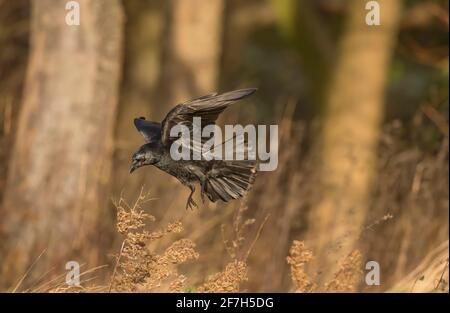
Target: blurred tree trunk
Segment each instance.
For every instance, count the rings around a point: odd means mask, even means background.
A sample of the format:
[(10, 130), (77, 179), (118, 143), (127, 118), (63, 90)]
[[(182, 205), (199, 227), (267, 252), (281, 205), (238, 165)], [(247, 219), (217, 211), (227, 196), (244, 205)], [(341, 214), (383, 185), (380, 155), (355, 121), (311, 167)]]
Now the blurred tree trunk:
[(309, 237), (313, 244), (317, 262), (317, 270), (323, 272), (318, 280), (327, 280), (329, 276), (336, 268), (338, 260), (355, 248), (370, 204), (368, 199), (371, 188), (371, 180), (375, 170), (376, 152), (383, 114), (383, 102), (388, 66), (396, 37), (401, 5), (400, 0), (380, 0), (381, 14), (381, 26), (368, 26), (365, 22), (366, 11), (364, 1), (354, 0), (348, 3), (348, 25), (342, 39), (334, 75), (331, 79), (326, 98), (323, 129), (319, 142), (318, 176), (316, 205), (311, 208)]
[(123, 190), (127, 198), (134, 198), (138, 196), (141, 187), (145, 182), (145, 171), (138, 171), (129, 176), (129, 164), (132, 153), (144, 142), (143, 138), (136, 130), (133, 124), (133, 119), (140, 116), (144, 116), (150, 119), (156, 119), (151, 108), (158, 102), (157, 95), (159, 82), (161, 74), (161, 60), (162, 47), (161, 42), (164, 34), (165, 10), (165, 0), (154, 1), (128, 0), (124, 2), (125, 15), (129, 17), (126, 21), (125, 32), (124, 78), (122, 84), (117, 118), (116, 135), (116, 143), (114, 157), (114, 195), (115, 199)]
[(0, 73), (1, 80), (0, 83), (0, 203), (1, 203), (6, 182), (7, 171), (9, 155), (11, 151), (10, 147), (14, 139), (17, 117), (20, 105), (26, 69), (28, 54), (29, 28), (30, 16), (30, 5), (28, 0), (6, 1), (0, 0)]
[(313, 1), (307, 0), (271, 0), (272, 6), (277, 18), (277, 24), (282, 36), (296, 49), (298, 50), (303, 60), (302, 65), (302, 69), (309, 81), (307, 89), (313, 101), (315, 110), (319, 110), (322, 108), (324, 89), (327, 84), (327, 79), (334, 60), (335, 47), (329, 34), (325, 24), (321, 20), (314, 8)]
[(112, 153), (112, 143), (120, 69), (123, 18), (119, 1), (103, 0), (79, 0), (81, 11), (81, 23), (78, 27), (65, 24), (65, 0), (37, 0), (32, 2), (31, 49), (23, 100), (15, 143), (11, 158), (6, 189), (0, 222), (1, 227), (2, 245), (0, 252), (2, 284), (10, 285), (20, 278), (41, 253), (46, 251), (27, 276), (28, 280), (53, 268), (53, 276), (65, 270), (64, 266), (70, 259), (89, 266), (99, 265), (99, 256), (105, 256), (105, 251), (99, 249), (102, 241), (109, 238), (102, 225), (111, 226), (112, 215), (105, 210), (110, 199), (108, 191)]
[(165, 75), (164, 82), (167, 96), (165, 100), (172, 105), (190, 98), (212, 92), (217, 88), (221, 50), (224, 2), (223, 0), (212, 0), (208, 1), (196, 0), (171, 0), (170, 5), (170, 17), (165, 65)]
[[(224, 26), (223, 44), (228, 49), (223, 49), (222, 53), (220, 85), (228, 90), (228, 88), (235, 88), (243, 79), (239, 73), (242, 61), (243, 54), (250, 37), (255, 30), (266, 27), (272, 27), (275, 17), (271, 7), (266, 1), (252, 0), (228, 0), (226, 3), (226, 10), (224, 21)], [(221, 117), (230, 112), (226, 110), (221, 115)]]

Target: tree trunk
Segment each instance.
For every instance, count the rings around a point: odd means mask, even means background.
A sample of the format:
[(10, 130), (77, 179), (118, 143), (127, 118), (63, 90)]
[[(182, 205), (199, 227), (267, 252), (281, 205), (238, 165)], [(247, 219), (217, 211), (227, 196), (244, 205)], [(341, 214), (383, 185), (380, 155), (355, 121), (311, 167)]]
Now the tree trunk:
[(6, 182), (8, 162), (11, 151), (10, 147), (14, 139), (18, 113), (20, 106), (28, 56), (29, 27), (30, 19), (30, 5), (28, 0), (4, 1), (0, 1), (0, 75), (1, 79), (0, 84), (0, 204), (2, 200)]
[(327, 84), (327, 78), (334, 62), (333, 57), (335, 53), (335, 47), (326, 28), (326, 24), (322, 23), (319, 16), (314, 8), (313, 1), (305, 0), (271, 0), (272, 7), (277, 17), (277, 25), (281, 34), (299, 53), (302, 59), (302, 70), (309, 81), (306, 87), (308, 94), (315, 104), (314, 109), (318, 114), (322, 107), (324, 90)]
[(21, 277), (44, 250), (46, 251), (27, 276), (30, 280), (53, 267), (53, 275), (62, 273), (66, 262), (73, 260), (89, 266), (99, 265), (99, 256), (105, 256), (105, 251), (99, 250), (100, 242), (109, 237), (102, 226), (111, 224), (112, 215), (105, 210), (110, 199), (108, 189), (112, 152), (112, 143), (120, 69), (123, 18), (119, 1), (113, 0), (79, 0), (81, 15), (79, 27), (65, 24), (66, 0), (37, 0), (32, 2), (31, 49), (23, 100), (15, 143), (10, 162), (6, 190), (0, 222), (1, 226), (2, 248), (0, 252), (2, 284), (10, 285)]
[(170, 8), (170, 24), (168, 32), (167, 54), (165, 65), (165, 80), (167, 96), (166, 100), (172, 105), (195, 96), (199, 96), (216, 90), (218, 79), (218, 74), (221, 52), (222, 28), (224, 1), (220, 0), (203, 1), (199, 0), (172, 0)]
[(317, 262), (317, 270), (323, 273), (318, 280), (327, 280), (336, 268), (338, 261), (355, 247), (369, 207), (368, 199), (371, 187), (371, 181), (375, 168), (377, 146), (383, 114), (383, 102), (388, 66), (396, 36), (397, 25), (400, 15), (400, 0), (378, 0), (381, 8), (381, 26), (368, 26), (365, 22), (366, 13), (364, 1), (354, 0), (349, 2), (348, 21), (347, 30), (343, 35), (334, 75), (331, 80), (326, 98), (323, 129), (319, 143), (318, 180), (316, 204), (311, 210), (309, 225), (310, 229), (309, 237), (313, 244)]

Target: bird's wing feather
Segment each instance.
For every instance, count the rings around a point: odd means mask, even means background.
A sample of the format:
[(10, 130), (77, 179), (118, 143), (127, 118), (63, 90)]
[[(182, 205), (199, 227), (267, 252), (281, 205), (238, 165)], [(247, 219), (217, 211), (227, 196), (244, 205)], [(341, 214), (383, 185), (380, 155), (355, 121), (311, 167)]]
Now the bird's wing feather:
[(145, 120), (145, 118), (141, 117), (139, 118), (135, 118), (134, 120), (134, 124), (137, 129), (143, 136), (146, 142), (154, 142), (160, 139), (161, 137), (161, 124), (159, 123)]
[(162, 142), (165, 146), (169, 146), (176, 138), (170, 138), (170, 132), (171, 128), (176, 125), (186, 125), (192, 132), (193, 126), (193, 117), (201, 117), (202, 128), (208, 125), (214, 124), (220, 113), (224, 111), (228, 106), (236, 101), (246, 97), (250, 95), (256, 91), (256, 88), (249, 88), (218, 94), (216, 93), (208, 95), (182, 103), (176, 106), (170, 111), (162, 122), (161, 135)]

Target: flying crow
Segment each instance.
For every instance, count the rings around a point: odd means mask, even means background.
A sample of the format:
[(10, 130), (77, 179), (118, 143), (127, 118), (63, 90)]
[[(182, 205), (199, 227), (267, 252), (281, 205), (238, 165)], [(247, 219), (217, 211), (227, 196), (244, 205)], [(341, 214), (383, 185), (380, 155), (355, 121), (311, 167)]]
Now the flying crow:
[[(243, 197), (255, 181), (257, 160), (221, 160), (217, 159), (207, 160), (175, 160), (171, 157), (170, 150), (172, 144), (179, 138), (170, 136), (170, 129), (176, 125), (186, 126), (192, 133), (194, 126), (193, 117), (201, 117), (201, 129), (208, 125), (213, 125), (220, 114), (231, 104), (254, 93), (257, 89), (251, 88), (232, 91), (220, 94), (210, 94), (175, 106), (167, 115), (161, 123), (148, 121), (141, 117), (134, 120), (135, 126), (145, 139), (146, 143), (137, 150), (132, 157), (132, 162), (130, 168), (130, 173), (140, 167), (147, 165), (153, 165), (178, 179), (181, 183), (190, 188), (191, 192), (187, 200), (186, 209), (197, 205), (192, 198), (197, 182), (201, 187), (201, 197), (203, 201), (205, 193), (212, 202), (219, 200), (226, 202)], [(193, 143), (188, 147), (193, 151)], [(202, 143), (209, 138), (202, 138)]]

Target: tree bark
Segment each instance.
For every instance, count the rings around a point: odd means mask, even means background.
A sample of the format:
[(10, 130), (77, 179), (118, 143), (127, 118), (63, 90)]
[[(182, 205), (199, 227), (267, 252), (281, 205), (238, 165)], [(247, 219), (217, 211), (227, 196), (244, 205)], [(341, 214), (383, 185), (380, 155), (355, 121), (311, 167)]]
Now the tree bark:
[(383, 116), (383, 104), (388, 65), (397, 33), (397, 26), (400, 16), (400, 0), (378, 0), (381, 8), (381, 26), (368, 26), (365, 22), (366, 11), (364, 1), (355, 0), (349, 2), (348, 21), (347, 29), (342, 38), (336, 67), (326, 97), (323, 129), (318, 144), (319, 150), (317, 191), (316, 205), (311, 208), (309, 237), (314, 247), (317, 263), (317, 270), (323, 273), (319, 278), (326, 281), (336, 269), (338, 260), (355, 248), (369, 207), (369, 195), (371, 188), (371, 181), (375, 168), (377, 143)]
[(112, 143), (120, 69), (123, 18), (119, 0), (79, 0), (81, 17), (79, 26), (70, 26), (65, 23), (66, 11), (66, 0), (37, 0), (32, 2), (31, 47), (24, 94), (15, 143), (13, 150), (0, 222), (1, 227), (2, 247), (0, 251), (2, 284), (10, 285), (21, 277), (41, 253), (45, 251), (27, 276), (29, 280), (53, 268), (53, 275), (62, 273), (66, 262), (73, 260), (89, 266), (98, 265), (100, 255), (105, 255), (105, 251), (100, 251), (101, 242), (109, 237), (102, 226), (111, 225), (112, 215), (105, 210), (110, 199), (108, 191), (112, 153)]

